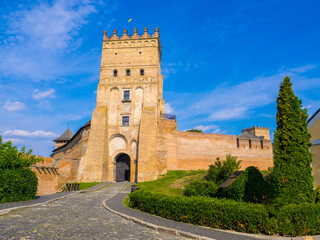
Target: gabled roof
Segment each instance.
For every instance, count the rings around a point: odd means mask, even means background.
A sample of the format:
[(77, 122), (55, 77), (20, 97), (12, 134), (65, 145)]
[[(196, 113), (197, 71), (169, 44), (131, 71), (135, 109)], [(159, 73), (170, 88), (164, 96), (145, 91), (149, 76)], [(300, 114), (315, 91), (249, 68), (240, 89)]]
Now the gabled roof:
[(239, 138), (243, 138), (254, 139), (260, 139), (260, 140), (264, 139), (264, 136), (259, 136), (261, 137), (248, 133), (249, 132), (244, 132), (240, 135), (238, 135)]
[(58, 141), (66, 141), (70, 140), (73, 136), (73, 135), (69, 128), (61, 135), (61, 136), (53, 140), (53, 141), (57, 142)]
[(308, 119), (307, 123), (308, 121), (308, 128), (310, 128), (320, 117), (320, 108)]
[(235, 179), (243, 173), (243, 171), (237, 171), (235, 172), (224, 182), (218, 187), (220, 188), (225, 188), (229, 186)]

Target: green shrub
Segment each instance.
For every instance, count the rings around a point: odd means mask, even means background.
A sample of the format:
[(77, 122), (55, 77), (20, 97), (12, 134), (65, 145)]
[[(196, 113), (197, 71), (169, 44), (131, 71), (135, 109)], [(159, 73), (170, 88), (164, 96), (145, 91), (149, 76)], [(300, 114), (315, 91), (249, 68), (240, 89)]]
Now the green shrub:
[(203, 133), (202, 130), (194, 129), (190, 129), (185, 132), (194, 132)]
[(308, 235), (315, 235), (320, 233), (320, 204), (313, 204), (305, 203), (299, 205), (295, 204), (291, 204), (283, 207), (279, 209), (276, 213), (276, 217), (278, 225), (278, 233), (281, 235), (290, 235), (294, 236), (301, 235), (303, 236)]
[(185, 187), (184, 195), (187, 196), (206, 196), (213, 197), (215, 194), (218, 188), (218, 187), (215, 183), (208, 181), (201, 180), (203, 181), (195, 181), (188, 184)]
[(239, 170), (240, 166), (241, 160), (237, 161), (237, 157), (229, 155), (226, 155), (226, 160), (220, 160), (220, 158), (217, 158), (215, 164), (209, 166), (208, 175), (204, 177), (206, 180), (215, 182), (215, 183), (219, 185), (228, 179), (234, 172)]
[(294, 204), (288, 205), (281, 208), (275, 208), (274, 206), (241, 202), (236, 202), (231, 200), (203, 197), (193, 197), (169, 196), (142, 190), (138, 190), (129, 195), (130, 199), (129, 206), (140, 210), (146, 212), (177, 221), (221, 229), (229, 229), (241, 232), (269, 234), (275, 234), (297, 236), (315, 235), (320, 233), (320, 205), (305, 203), (300, 205)]
[(320, 203), (320, 185), (318, 186), (317, 187), (315, 191), (315, 199), (316, 203)]
[(230, 229), (242, 232), (257, 233), (271, 234), (272, 219), (270, 220), (267, 210), (263, 205), (255, 204), (241, 203), (228, 200), (204, 197), (186, 197), (168, 196), (156, 193), (139, 190), (130, 194), (130, 201), (129, 206), (139, 209), (139, 210), (177, 221), (206, 226), (213, 228)]
[(6, 170), (0, 169), (0, 202), (22, 201), (32, 199), (34, 198), (37, 191), (37, 187), (38, 181), (36, 174), (30, 169), (26, 168), (27, 169), (22, 169)]
[(246, 202), (259, 203), (266, 201), (266, 197), (268, 196), (269, 189), (270, 189), (267, 183), (263, 177), (260, 171), (255, 167), (251, 166), (251, 167), (246, 168), (244, 172), (233, 181), (226, 189), (222, 189), (218, 191), (216, 196), (220, 198), (224, 198), (223, 197), (237, 201), (242, 201)]

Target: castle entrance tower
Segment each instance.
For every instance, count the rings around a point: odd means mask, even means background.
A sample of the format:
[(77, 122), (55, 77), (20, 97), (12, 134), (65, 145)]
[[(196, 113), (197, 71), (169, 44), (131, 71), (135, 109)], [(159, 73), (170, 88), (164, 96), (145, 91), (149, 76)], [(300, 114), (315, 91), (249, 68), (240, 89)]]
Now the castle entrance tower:
[(96, 107), (92, 116), (90, 133), (86, 153), (80, 162), (79, 175), (79, 181), (87, 182), (118, 181), (126, 180), (139, 181), (154, 179), (158, 174), (159, 165), (156, 161), (156, 155), (158, 128), (160, 113), (164, 113), (163, 86), (163, 78), (161, 74), (161, 49), (159, 28), (150, 36), (146, 27), (141, 37), (135, 28), (132, 36), (128, 36), (127, 30), (123, 30), (123, 35), (119, 38), (115, 29), (110, 38), (105, 31), (103, 37), (100, 78), (97, 91), (97, 100)]

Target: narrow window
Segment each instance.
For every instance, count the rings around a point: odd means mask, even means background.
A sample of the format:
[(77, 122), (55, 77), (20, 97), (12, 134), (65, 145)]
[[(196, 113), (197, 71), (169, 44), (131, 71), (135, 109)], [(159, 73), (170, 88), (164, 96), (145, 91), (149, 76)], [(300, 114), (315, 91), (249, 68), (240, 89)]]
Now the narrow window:
[(249, 141), (249, 148), (252, 148), (252, 143), (250, 138)]
[(130, 90), (124, 90), (123, 93), (123, 100), (130, 100)]
[(239, 148), (240, 147), (239, 140), (237, 137), (237, 147)]
[(143, 76), (144, 76), (144, 69), (140, 69), (140, 75)]
[(117, 70), (113, 70), (114, 77), (118, 77), (117, 76), (118, 71)]
[(130, 76), (130, 69), (127, 69), (126, 72), (126, 76)]
[(264, 148), (263, 141), (264, 140), (259, 141), (261, 142), (261, 149), (263, 149)]
[(129, 126), (129, 116), (122, 116), (122, 126)]

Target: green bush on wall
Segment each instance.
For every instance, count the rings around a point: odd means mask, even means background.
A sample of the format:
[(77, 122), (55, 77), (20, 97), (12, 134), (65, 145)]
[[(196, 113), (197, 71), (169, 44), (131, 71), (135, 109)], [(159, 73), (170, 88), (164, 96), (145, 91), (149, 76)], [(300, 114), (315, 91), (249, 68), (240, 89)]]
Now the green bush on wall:
[(261, 203), (266, 197), (269, 193), (270, 188), (259, 170), (255, 167), (251, 166), (251, 167), (246, 168), (244, 172), (231, 183), (224, 191), (220, 190), (218, 192), (217, 197), (225, 197), (229, 199), (232, 199), (236, 201), (240, 201), (256, 203)]
[(37, 191), (37, 187), (38, 181), (36, 174), (30, 169), (26, 168), (27, 169), (22, 169), (6, 170), (0, 169), (0, 202), (22, 201), (25, 200), (33, 199)]
[(195, 181), (188, 184), (185, 187), (184, 195), (187, 196), (206, 196), (213, 197), (215, 194), (218, 188), (218, 187), (215, 183), (208, 181), (202, 180), (200, 181)]
[(143, 211), (173, 220), (178, 221), (215, 228), (224, 229), (229, 229), (241, 232), (269, 234), (275, 234), (297, 236), (313, 235), (320, 234), (320, 204), (312, 204), (306, 203), (299, 205), (294, 204), (285, 206), (279, 209), (265, 207), (266, 205), (241, 202), (236, 202), (231, 200), (203, 197), (185, 197), (169, 196), (156, 193), (139, 190), (130, 194), (130, 199), (129, 206)]

